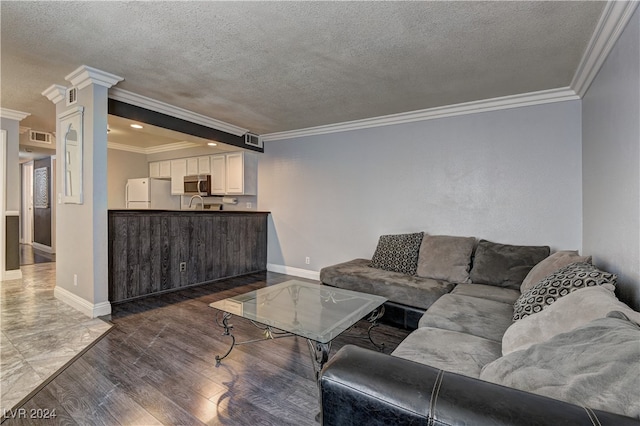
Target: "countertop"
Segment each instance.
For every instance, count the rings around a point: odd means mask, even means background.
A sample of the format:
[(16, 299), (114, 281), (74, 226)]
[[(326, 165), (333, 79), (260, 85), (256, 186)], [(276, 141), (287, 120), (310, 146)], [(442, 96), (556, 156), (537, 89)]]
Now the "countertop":
[(260, 215), (271, 214), (267, 211), (241, 210), (213, 210), (205, 209), (173, 210), (151, 209), (109, 209), (108, 212), (121, 214), (126, 213), (134, 214), (143, 213), (154, 213), (177, 214), (214, 214), (231, 215), (235, 214), (237, 215), (256, 214)]

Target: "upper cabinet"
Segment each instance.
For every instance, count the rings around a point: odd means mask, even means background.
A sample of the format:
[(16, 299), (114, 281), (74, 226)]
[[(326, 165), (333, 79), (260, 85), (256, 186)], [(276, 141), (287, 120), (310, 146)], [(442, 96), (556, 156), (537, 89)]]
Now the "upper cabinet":
[(212, 181), (211, 185), (212, 194), (220, 195), (224, 195), (226, 192), (226, 155), (215, 155), (210, 157), (211, 173)]
[(258, 154), (254, 152), (242, 151), (208, 156), (203, 156), (151, 162), (149, 164), (149, 178), (171, 179), (171, 195), (184, 195), (184, 176), (210, 174), (212, 178), (212, 195), (257, 195), (257, 174)]
[(187, 175), (211, 174), (210, 161), (209, 156), (201, 156), (199, 157), (195, 157), (187, 158), (187, 164), (186, 162), (187, 171)]
[(219, 195), (257, 195), (257, 168), (258, 158), (256, 153), (243, 151), (211, 156), (212, 193)]
[(164, 161), (149, 162), (149, 177), (154, 178), (158, 178), (171, 179), (171, 160), (166, 160)]
[(171, 160), (171, 195), (184, 195), (184, 178), (187, 174), (187, 159), (179, 159), (175, 160)]

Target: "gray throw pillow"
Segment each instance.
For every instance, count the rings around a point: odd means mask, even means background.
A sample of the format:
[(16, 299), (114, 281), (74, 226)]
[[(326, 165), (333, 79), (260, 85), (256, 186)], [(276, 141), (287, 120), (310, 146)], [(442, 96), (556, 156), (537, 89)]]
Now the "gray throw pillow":
[(586, 287), (607, 284), (616, 285), (617, 275), (602, 271), (589, 263), (583, 262), (577, 262), (566, 266), (551, 274), (537, 284), (518, 298), (514, 304), (514, 309), (513, 320), (515, 321), (541, 311), (546, 307), (550, 305), (560, 298), (578, 289)]
[(424, 235), (420, 249), (416, 275), (421, 277), (447, 281), (449, 282), (466, 284), (471, 283), (469, 272), (471, 260), (471, 256), (475, 245), (475, 237), (441, 236)]
[(532, 268), (541, 261), (549, 256), (550, 250), (549, 246), (519, 246), (494, 243), (486, 240), (481, 240), (477, 246), (470, 275), (472, 282), (476, 284), (484, 284), (510, 288), (519, 290), (523, 280)]
[(411, 275), (415, 275), (417, 266), (418, 256), (420, 245), (422, 241), (424, 233), (419, 231), (419, 233), (388, 235), (382, 235), (379, 239), (377, 247), (371, 261), (371, 267)]

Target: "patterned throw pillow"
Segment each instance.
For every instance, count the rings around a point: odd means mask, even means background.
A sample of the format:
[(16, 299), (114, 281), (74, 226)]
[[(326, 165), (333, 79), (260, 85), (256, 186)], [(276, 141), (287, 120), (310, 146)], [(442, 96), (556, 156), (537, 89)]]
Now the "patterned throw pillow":
[(580, 288), (599, 285), (608, 284), (616, 285), (617, 275), (602, 271), (589, 263), (581, 262), (577, 262), (568, 265), (547, 276), (532, 288), (521, 295), (514, 304), (514, 309), (513, 320), (515, 321), (538, 312), (542, 311), (545, 307), (550, 305), (560, 298)]
[(388, 235), (382, 235), (379, 239), (379, 241), (371, 262), (370, 266), (375, 268), (402, 273), (410, 275), (415, 275), (417, 267), (419, 249), (423, 238), (424, 232), (419, 233)]

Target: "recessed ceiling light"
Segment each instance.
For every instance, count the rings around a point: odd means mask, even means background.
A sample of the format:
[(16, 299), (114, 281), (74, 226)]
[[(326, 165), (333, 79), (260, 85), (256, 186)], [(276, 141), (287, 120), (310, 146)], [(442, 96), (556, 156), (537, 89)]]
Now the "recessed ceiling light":
[(143, 127), (142, 125), (138, 124), (131, 124), (130, 127), (137, 129), (142, 129)]
[(211, 146), (217, 146), (217, 143), (211, 142), (209, 142), (208, 145)]

